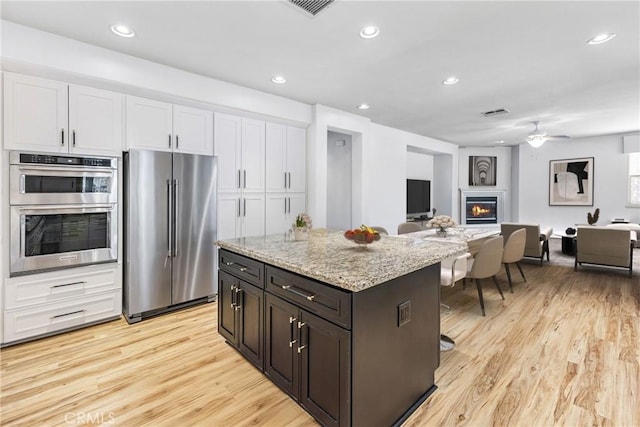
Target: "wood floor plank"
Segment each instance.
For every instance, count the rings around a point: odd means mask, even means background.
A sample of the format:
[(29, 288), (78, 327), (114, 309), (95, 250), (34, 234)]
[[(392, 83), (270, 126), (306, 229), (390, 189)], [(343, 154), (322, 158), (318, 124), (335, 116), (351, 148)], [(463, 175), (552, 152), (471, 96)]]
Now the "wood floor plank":
[[(569, 267), (542, 265), (535, 262), (522, 264), (528, 282), (514, 281), (514, 293), (506, 292), (504, 302), (493, 285), (484, 287), (487, 316), (482, 318), (475, 286), (443, 288), (442, 301), (452, 307), (451, 313), (442, 316), (441, 330), (456, 341), (455, 349), (441, 353), (441, 365), (436, 372), (437, 391), (404, 423), (408, 426), (564, 426), (597, 425), (623, 427), (640, 427), (640, 275), (629, 279), (623, 274), (584, 269), (576, 273)], [(97, 425), (114, 423), (124, 426), (317, 426), (311, 417), (233, 349), (217, 334), (217, 305), (212, 303), (128, 325), (124, 319), (0, 350), (0, 424), (4, 426), (62, 426), (72, 424)], [(498, 278), (506, 290), (506, 275), (502, 271)]]

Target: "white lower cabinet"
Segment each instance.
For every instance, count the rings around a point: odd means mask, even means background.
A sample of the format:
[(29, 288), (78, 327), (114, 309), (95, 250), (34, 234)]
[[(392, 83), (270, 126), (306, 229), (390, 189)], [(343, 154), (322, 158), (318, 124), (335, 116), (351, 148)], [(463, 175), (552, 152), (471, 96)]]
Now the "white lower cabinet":
[(291, 229), (297, 215), (306, 212), (305, 207), (305, 193), (266, 193), (266, 216), (265, 220), (266, 226), (266, 234), (282, 233)]
[(3, 344), (33, 338), (120, 317), (122, 310), (122, 292), (120, 268), (116, 265), (92, 266), (83, 268), (9, 278), (5, 279), (3, 294), (4, 303), (3, 318)]
[(217, 236), (220, 240), (243, 237), (258, 236), (265, 234), (265, 226), (264, 222), (265, 214), (265, 197), (263, 193), (231, 193), (227, 194), (223, 193), (218, 193), (218, 219)]

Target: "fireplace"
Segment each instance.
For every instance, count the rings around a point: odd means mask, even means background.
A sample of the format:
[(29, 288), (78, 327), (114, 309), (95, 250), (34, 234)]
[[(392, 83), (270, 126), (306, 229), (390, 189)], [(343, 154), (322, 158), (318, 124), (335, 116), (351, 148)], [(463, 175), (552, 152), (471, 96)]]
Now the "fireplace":
[(474, 197), (466, 197), (465, 202), (465, 222), (470, 225), (475, 224), (498, 224), (498, 198), (491, 196), (476, 196)]

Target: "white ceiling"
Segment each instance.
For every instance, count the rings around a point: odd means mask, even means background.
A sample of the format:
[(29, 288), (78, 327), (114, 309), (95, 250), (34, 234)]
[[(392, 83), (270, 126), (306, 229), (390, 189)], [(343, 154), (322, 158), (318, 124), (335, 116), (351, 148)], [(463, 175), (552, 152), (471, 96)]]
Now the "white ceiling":
[[(567, 134), (573, 138), (640, 131), (640, 1), (372, 1), (338, 0), (314, 17), (283, 0), (241, 1), (46, 1), (2, 1), (0, 15), (7, 20), (149, 60), (311, 104), (322, 104), (371, 118), (377, 123), (466, 146), (493, 146), (498, 139), (510, 144), (520, 142), (533, 128), (530, 122), (537, 119), (549, 134)], [(136, 38), (126, 39), (114, 36), (108, 28), (112, 23), (124, 23), (135, 29)], [(375, 23), (382, 34), (368, 41), (358, 36), (361, 26)], [(612, 41), (598, 45), (585, 44), (588, 39), (602, 32), (618, 33)], [(479, 113), (505, 107), (511, 114), (487, 118)], [(448, 87), (440, 83), (451, 74), (460, 78), (459, 84)], [(275, 74), (286, 75), (287, 83), (279, 86), (270, 81)], [(358, 111), (355, 107), (364, 101), (372, 106), (369, 111)]]

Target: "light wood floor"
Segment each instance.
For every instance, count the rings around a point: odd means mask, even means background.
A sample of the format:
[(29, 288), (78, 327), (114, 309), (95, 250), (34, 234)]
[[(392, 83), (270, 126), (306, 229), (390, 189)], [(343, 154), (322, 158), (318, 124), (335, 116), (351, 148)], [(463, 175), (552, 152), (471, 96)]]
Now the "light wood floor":
[[(472, 426), (584, 426), (589, 425), (640, 426), (640, 275), (629, 279), (623, 273), (573, 272), (572, 268), (524, 264), (527, 284), (516, 278), (515, 293), (506, 292), (504, 303), (493, 286), (485, 286), (486, 319), (481, 316), (475, 287), (444, 289), (443, 301), (452, 306), (452, 313), (442, 317), (442, 331), (456, 340), (455, 350), (442, 353), (441, 367), (436, 371), (437, 390), (405, 423), (409, 426), (467, 425)], [(315, 425), (314, 420), (225, 343), (216, 332), (216, 303), (212, 303), (130, 325), (121, 320), (54, 337), (2, 349), (0, 365), (1, 385), (1, 425), (38, 426), (96, 424), (131, 426), (240, 426), (245, 425), (288, 426)], [(499, 277), (506, 288), (505, 276)]]

